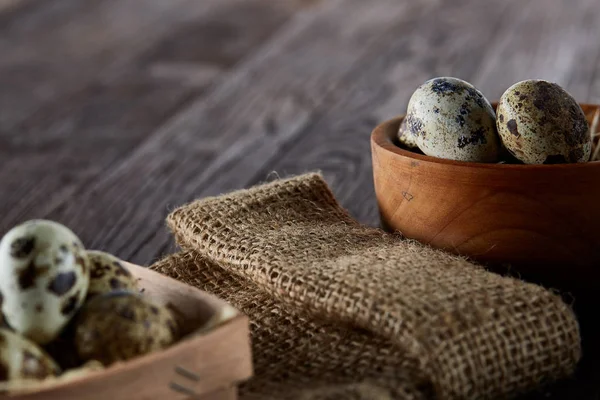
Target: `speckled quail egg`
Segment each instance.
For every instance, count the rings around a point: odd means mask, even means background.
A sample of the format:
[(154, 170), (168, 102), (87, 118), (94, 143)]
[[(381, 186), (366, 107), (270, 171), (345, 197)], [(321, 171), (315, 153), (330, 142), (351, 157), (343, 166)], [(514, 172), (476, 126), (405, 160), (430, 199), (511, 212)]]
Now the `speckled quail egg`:
[(178, 337), (178, 325), (172, 312), (166, 307), (155, 303), (137, 293), (121, 290), (117, 290), (93, 297), (82, 308), (76, 321), (75, 336), (75, 344), (80, 358), (84, 361), (95, 359), (107, 365), (117, 361), (123, 361), (144, 354), (165, 348), (172, 344)]
[(397, 133), (397, 138), (399, 143), (403, 146), (408, 149), (418, 149), (418, 146), (416, 142), (416, 137), (410, 129), (407, 129), (406, 118), (403, 118)]
[(42, 379), (51, 376), (55, 376), (60, 373), (60, 369), (51, 357), (34, 343), (17, 334), (5, 329), (0, 329), (0, 381), (4, 381), (22, 379)]
[(496, 130), (495, 114), (491, 105), (481, 92), (469, 83), (457, 78), (447, 77), (439, 77), (428, 81), (418, 87), (411, 97), (407, 108), (406, 123), (407, 127), (416, 139), (416, 143), (421, 151), (427, 155), (439, 158), (462, 161), (487, 163), (499, 161), (501, 145)]
[(137, 291), (137, 285), (136, 280), (130, 272), (125, 267), (120, 259), (108, 253), (95, 250), (88, 250), (87, 254), (90, 261), (90, 280), (88, 292), (88, 298), (114, 290), (124, 290)]
[(89, 282), (89, 262), (82, 243), (73, 232), (63, 225), (48, 220), (32, 220), (17, 226), (10, 230), (0, 241), (0, 294), (3, 298), (2, 310), (9, 325), (17, 332), (39, 344), (45, 344), (57, 337), (85, 299)]
[(506, 148), (518, 159), (527, 164), (547, 164), (587, 162), (590, 157), (592, 142), (588, 131), (589, 127), (582, 109), (573, 97), (557, 84), (542, 80), (524, 80), (513, 85), (501, 96), (497, 109), (497, 126), (498, 132)]

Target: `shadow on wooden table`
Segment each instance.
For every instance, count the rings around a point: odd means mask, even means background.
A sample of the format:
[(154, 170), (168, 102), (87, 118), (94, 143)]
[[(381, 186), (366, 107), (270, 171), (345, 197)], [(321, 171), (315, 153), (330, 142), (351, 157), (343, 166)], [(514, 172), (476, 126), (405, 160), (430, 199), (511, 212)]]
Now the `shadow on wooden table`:
[[(590, 289), (584, 289), (570, 288), (561, 290), (564, 299), (567, 303), (572, 304), (580, 324), (583, 353), (582, 359), (574, 376), (568, 379), (548, 385), (534, 392), (518, 397), (522, 400), (553, 399), (585, 400), (600, 399), (600, 326), (597, 321), (600, 309), (600, 297)], [(536, 280), (532, 278), (527, 280), (535, 282)]]

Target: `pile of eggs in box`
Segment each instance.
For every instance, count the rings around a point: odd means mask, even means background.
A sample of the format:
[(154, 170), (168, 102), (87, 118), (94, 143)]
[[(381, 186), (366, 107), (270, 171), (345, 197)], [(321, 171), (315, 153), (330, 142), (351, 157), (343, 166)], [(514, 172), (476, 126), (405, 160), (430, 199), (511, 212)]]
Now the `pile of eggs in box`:
[(164, 305), (156, 304), (139, 291), (136, 280), (121, 260), (105, 252), (86, 250), (78, 237), (68, 228), (56, 222), (45, 220), (31, 220), (11, 229), (0, 241), (0, 299), (3, 321), (0, 330), (0, 381), (25, 380), (37, 380), (60, 375), (69, 369), (82, 367), (101, 368), (118, 361), (124, 361), (140, 355), (165, 348), (178, 339), (178, 325), (173, 311)]

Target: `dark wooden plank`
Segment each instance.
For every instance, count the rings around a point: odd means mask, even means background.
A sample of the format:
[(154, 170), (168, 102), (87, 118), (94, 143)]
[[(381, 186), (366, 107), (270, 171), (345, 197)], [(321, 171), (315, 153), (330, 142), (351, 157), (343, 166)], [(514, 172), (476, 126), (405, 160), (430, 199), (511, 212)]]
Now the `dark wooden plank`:
[[(403, 113), (413, 90), (422, 82), (435, 76), (450, 75), (466, 79), (477, 86), (493, 101), (498, 99), (504, 90), (517, 81), (524, 79), (539, 78), (557, 81), (583, 101), (587, 100), (587, 88), (580, 82), (589, 82), (594, 72), (592, 68), (575, 68), (577, 61), (561, 61), (563, 54), (561, 49), (570, 48), (568, 55), (577, 60), (598, 52), (596, 38), (600, 36), (600, 11), (592, 1), (580, 1), (575, 8), (567, 1), (550, 2), (537, 0), (518, 8), (508, 7), (496, 11), (490, 19), (485, 18), (487, 5), (474, 1), (457, 8), (447, 3), (420, 22), (420, 26), (429, 26), (429, 37), (421, 40), (419, 47), (427, 48), (428, 52), (415, 52), (406, 58), (406, 47), (411, 48), (416, 39), (408, 38), (403, 46), (402, 38), (390, 45), (390, 49), (384, 52), (352, 82), (352, 90), (343, 102), (333, 107), (316, 123), (300, 135), (301, 140), (291, 146), (288, 152), (281, 153), (278, 161), (267, 166), (252, 183), (265, 179), (270, 170), (285, 176), (318, 169), (323, 172), (341, 201), (358, 220), (371, 225), (378, 225), (378, 213), (372, 183), (369, 134), (375, 124)], [(579, 24), (584, 17), (596, 20), (597, 24)], [(562, 13), (567, 6), (578, 12)], [(467, 26), (462, 24), (465, 19), (473, 22)], [(470, 16), (464, 15), (466, 9), (474, 13)]]
[(0, 0), (0, 12), (6, 11), (18, 5), (22, 0)]
[(8, 27), (13, 25), (16, 21), (20, 20), (22, 16), (27, 15), (41, 5), (39, 3), (45, 0), (0, 0), (0, 34)]
[(600, 11), (596, 0), (579, 0), (572, 2), (565, 0), (554, 0), (549, 2), (541, 1), (528, 2), (519, 7), (519, 13), (513, 17), (524, 21), (491, 43), (484, 65), (473, 78), (482, 88), (491, 99), (498, 99), (506, 88), (516, 82), (526, 79), (545, 79), (559, 83), (568, 90), (580, 101), (585, 102), (590, 98), (590, 82), (597, 69), (597, 61), (600, 54), (600, 46), (596, 45), (599, 35)]
[(588, 83), (588, 90), (587, 101), (596, 104), (600, 104), (600, 54), (596, 56), (596, 59), (589, 63), (593, 69), (591, 74), (592, 76)]
[(2, 225), (5, 229), (21, 220), (26, 215), (42, 215), (44, 209), (55, 202), (67, 199), (76, 185), (83, 184), (92, 177), (102, 173), (108, 167), (137, 146), (155, 126), (163, 121), (182, 105), (194, 93), (185, 87), (171, 84), (161, 84), (142, 77), (113, 85), (99, 83), (91, 84), (65, 101), (44, 107), (33, 119), (19, 126), (18, 134), (0, 138), (0, 155), (3, 164), (0, 170), (1, 205), (3, 210), (11, 210), (2, 217)]
[[(165, 25), (170, 26), (170, 20), (164, 14), (164, 7), (148, 6), (138, 15), (132, 17), (133, 7), (132, 1), (125, 1), (120, 7), (117, 2), (94, 0), (83, 2), (63, 0), (39, 2), (0, 27), (0, 85), (3, 89), (0, 101), (0, 135), (5, 136), (44, 104), (76, 91), (115, 60), (116, 53), (124, 56), (122, 49), (128, 48), (135, 53), (134, 44), (143, 30), (163, 17)], [(175, 0), (176, 5), (183, 5), (183, 1)], [(118, 19), (119, 13), (128, 18)]]
[(250, 50), (255, 49), (257, 43), (262, 43), (266, 40), (286, 21), (290, 14), (290, 9), (264, 1), (254, 1), (233, 2), (226, 7), (220, 7), (207, 13), (201, 21), (196, 19), (191, 23), (185, 24), (174, 30), (145, 54), (138, 59), (140, 63), (150, 65), (162, 64), (167, 63), (177, 65), (210, 65), (225, 69), (231, 68), (247, 55)]
[[(128, 154), (147, 138), (152, 131), (188, 101), (201, 95), (216, 79), (257, 48), (281, 27), (298, 8), (289, 6), (272, 6), (265, 0), (249, 0), (240, 5), (236, 1), (222, 2), (193, 19), (172, 24), (166, 35), (149, 47), (129, 61), (129, 65), (118, 74), (109, 75), (103, 70), (103, 77), (92, 80), (81, 89), (59, 96), (56, 102), (47, 102), (22, 123), (0, 135), (0, 159), (3, 167), (0, 171), (0, 210), (10, 210), (0, 221), (0, 228), (5, 229), (26, 218), (42, 216), (55, 205), (68, 201), (75, 188), (86, 187), (91, 179), (106, 172), (122, 157)], [(22, 90), (24, 85), (30, 84), (31, 70), (23, 70), (23, 81), (5, 83)], [(126, 56), (115, 50), (113, 59), (125, 59), (131, 55), (125, 46)], [(10, 91), (0, 94), (0, 99), (11, 102)], [(0, 116), (12, 116), (9, 106)], [(249, 15), (254, 17), (251, 24), (244, 18)], [(74, 70), (67, 61), (64, 70)], [(41, 79), (52, 81), (51, 76)], [(188, 10), (193, 15), (198, 11)], [(37, 88), (41, 83), (33, 82)]]
[[(586, 5), (581, 7), (589, 11), (584, 14), (578, 16), (578, 23), (575, 30), (573, 26), (566, 27), (557, 23), (551, 33), (556, 40), (560, 40), (558, 49), (554, 49), (553, 53), (554, 59), (547, 58), (549, 65), (557, 61), (567, 66), (569, 72), (555, 79), (563, 83), (580, 102), (598, 102), (600, 98), (600, 87), (594, 87), (594, 80), (599, 76), (600, 64), (600, 46), (592, 46), (591, 44), (598, 41), (599, 34), (600, 14), (595, 0), (587, 0)], [(569, 9), (556, 18), (561, 18), (569, 13), (577, 12), (577, 9)], [(573, 43), (578, 44), (572, 47)]]
[[(17, 9), (21, 7), (24, 7), (28, 1), (26, 0), (0, 0), (0, 15), (11, 12), (13, 12)], [(9, 16), (10, 17), (13, 15)]]
[[(0, 26), (0, 86), (3, 90), (0, 100), (0, 135), (5, 135), (45, 104), (56, 101), (82, 89), (91, 80), (118, 78), (147, 51), (188, 24), (212, 22), (213, 18), (206, 15), (232, 10), (231, 6), (246, 3), (241, 0), (208, 0), (204, 1), (184, 0), (163, 1), (159, 0), (89, 0), (84, 2), (71, 0), (53, 0), (39, 2)], [(202, 46), (215, 37), (215, 32), (205, 32), (209, 35), (197, 38), (197, 45)], [(244, 44), (238, 38), (237, 43), (243, 53)], [(216, 36), (215, 43), (229, 38)], [(256, 20), (259, 27), (264, 20)], [(267, 30), (270, 25), (268, 19), (265, 24)]]
[(101, 247), (132, 261), (144, 264), (157, 257), (170, 238), (164, 227), (164, 219), (169, 208), (203, 194), (215, 194), (233, 187), (243, 186), (268, 159), (275, 156), (280, 147), (310, 124), (320, 110), (346, 94), (336, 87), (351, 71), (366, 62), (374, 46), (380, 48), (392, 38), (384, 33), (398, 25), (398, 21), (409, 21), (411, 12), (424, 11), (423, 3), (413, 6), (391, 0), (366, 4), (359, 0), (341, 0), (310, 8), (296, 17), (279, 36), (231, 74), (224, 83), (161, 129), (120, 166), (46, 216), (61, 221), (76, 229), (88, 246)]

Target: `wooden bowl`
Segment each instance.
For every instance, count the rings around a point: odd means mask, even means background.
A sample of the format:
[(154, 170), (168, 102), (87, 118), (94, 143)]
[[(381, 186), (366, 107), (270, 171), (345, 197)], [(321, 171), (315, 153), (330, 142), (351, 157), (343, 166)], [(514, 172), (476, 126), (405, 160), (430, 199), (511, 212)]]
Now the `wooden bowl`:
[[(403, 116), (381, 123), (371, 134), (371, 142), (374, 183), (383, 228), (389, 231), (398, 231), (407, 237), (472, 259), (490, 266), (510, 265), (520, 273), (549, 281), (580, 285), (594, 284), (599, 271), (595, 266), (600, 257), (600, 162), (556, 165), (527, 165), (491, 164), (460, 162), (431, 157), (405, 150), (396, 144), (395, 137)], [(582, 108), (590, 121), (598, 106), (582, 104)]]
[(39, 388), (13, 388), (10, 393), (0, 395), (0, 399), (23, 400), (92, 400), (179, 399), (230, 400), (237, 399), (237, 384), (252, 376), (252, 365), (249, 335), (249, 322), (247, 317), (239, 313), (225, 302), (211, 295), (143, 267), (127, 264), (128, 269), (138, 278), (138, 284), (144, 295), (164, 304), (170, 304), (183, 321), (184, 337), (178, 342), (162, 351), (149, 354), (68, 380), (57, 379), (42, 383)]

